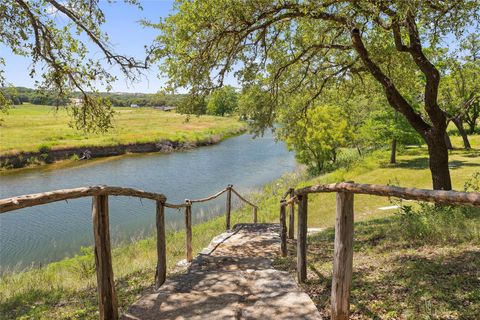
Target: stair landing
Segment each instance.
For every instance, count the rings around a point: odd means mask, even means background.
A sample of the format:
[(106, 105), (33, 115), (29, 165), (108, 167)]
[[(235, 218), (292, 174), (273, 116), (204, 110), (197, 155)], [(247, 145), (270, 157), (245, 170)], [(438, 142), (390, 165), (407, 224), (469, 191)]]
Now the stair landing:
[(160, 289), (146, 294), (130, 307), (122, 319), (227, 319), (273, 319), (277, 320), (290, 319), (322, 319), (310, 297), (303, 292), (289, 273), (272, 268), (272, 260), (280, 250), (279, 224), (241, 224), (235, 226), (233, 230), (216, 237), (206, 249), (194, 260), (185, 273), (170, 277)]

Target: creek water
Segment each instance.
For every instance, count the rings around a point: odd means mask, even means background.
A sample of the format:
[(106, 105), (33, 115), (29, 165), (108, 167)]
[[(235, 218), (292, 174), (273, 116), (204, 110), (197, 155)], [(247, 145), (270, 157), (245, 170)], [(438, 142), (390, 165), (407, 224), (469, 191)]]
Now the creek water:
[[(283, 143), (275, 142), (274, 137), (270, 134), (254, 139), (248, 133), (224, 141), (217, 145), (169, 154), (152, 154), (130, 155), (108, 159), (86, 161), (72, 167), (62, 168), (47, 166), (36, 169), (4, 174), (0, 176), (0, 198), (59, 189), (101, 184), (136, 188), (166, 194), (169, 203), (181, 203), (187, 198), (193, 199), (207, 196), (221, 190), (228, 184), (233, 184), (236, 189), (242, 193), (250, 192), (294, 169), (296, 165), (293, 153), (288, 152)], [(93, 242), (91, 218), (91, 197), (72, 200), (17, 210), (0, 215), (0, 271), (23, 268), (32, 265), (39, 265), (58, 260), (79, 253), (81, 247), (89, 245)], [(111, 237), (114, 245), (153, 234), (155, 223), (155, 205), (153, 201), (124, 197), (109, 197)], [(225, 199), (221, 197), (215, 201), (193, 207), (192, 214), (194, 224), (224, 213)], [(167, 229), (179, 229), (183, 223), (183, 214), (179, 214), (177, 210), (166, 210), (166, 219)]]

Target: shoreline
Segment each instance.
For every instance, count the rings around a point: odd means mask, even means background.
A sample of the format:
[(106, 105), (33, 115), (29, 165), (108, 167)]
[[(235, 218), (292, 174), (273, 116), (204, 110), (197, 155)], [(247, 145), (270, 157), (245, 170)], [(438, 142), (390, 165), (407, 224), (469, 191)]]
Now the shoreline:
[(160, 153), (167, 154), (175, 152), (194, 149), (199, 147), (215, 145), (226, 139), (243, 134), (247, 132), (246, 127), (241, 129), (233, 130), (222, 135), (210, 135), (203, 139), (195, 141), (186, 141), (184, 142), (166, 139), (153, 142), (132, 143), (108, 146), (89, 146), (52, 149), (46, 148), (42, 150), (31, 152), (22, 152), (11, 154), (0, 155), (0, 172), (10, 172), (19, 169), (32, 168), (55, 163), (66, 160), (78, 161), (83, 160), (81, 156), (89, 155), (88, 159), (102, 158), (141, 153)]
[[(73, 264), (81, 264), (90, 258), (93, 263), (93, 245), (79, 246), (79, 251), (72, 255), (68, 255), (60, 259), (47, 262), (33, 262), (27, 265), (21, 266), (0, 266), (0, 279), (7, 277), (13, 277), (28, 273), (45, 272), (49, 270), (68, 268)], [(194, 237), (192, 242), (194, 251), (199, 251), (215, 237), (225, 231), (225, 213), (220, 213), (211, 216), (204, 220), (198, 221), (192, 224)], [(297, 183), (302, 178), (303, 171), (285, 171), (281, 176), (262, 185), (256, 189), (250, 191), (243, 195), (255, 203), (259, 203), (268, 190), (282, 190), (292, 183)], [(172, 255), (168, 257), (169, 263), (168, 269), (171, 271), (175, 269), (178, 262), (184, 259), (184, 238), (185, 229), (183, 225), (178, 228), (167, 228), (166, 233), (166, 238), (170, 244), (167, 251)], [(112, 245), (112, 256), (118, 256), (131, 252), (138, 252), (139, 248), (145, 248), (146, 245), (154, 252), (156, 245), (156, 233), (152, 233), (140, 238), (135, 237), (117, 243), (117, 245)], [(231, 216), (232, 226), (237, 223), (251, 222), (251, 210), (249, 206), (244, 205), (240, 205), (232, 209)], [(258, 223), (271, 221), (271, 215), (276, 216), (277, 212), (259, 212)], [(183, 247), (177, 251), (176, 247)], [(81, 248), (87, 248), (86, 251)], [(176, 251), (171, 253), (170, 250)]]

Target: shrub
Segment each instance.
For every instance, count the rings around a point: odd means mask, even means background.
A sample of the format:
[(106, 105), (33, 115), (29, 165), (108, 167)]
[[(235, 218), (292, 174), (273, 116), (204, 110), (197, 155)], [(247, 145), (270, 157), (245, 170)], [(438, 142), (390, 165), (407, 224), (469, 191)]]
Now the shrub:
[(48, 153), (51, 149), (50, 146), (46, 145), (41, 145), (38, 150), (39, 150), (39, 153), (44, 154), (44, 153)]
[[(395, 226), (397, 235), (403, 240), (411, 242), (417, 242), (435, 244), (467, 242), (468, 241), (480, 241), (480, 208), (469, 207), (465, 206), (455, 206), (426, 203), (418, 203), (418, 205), (405, 205), (401, 206), (399, 215), (400, 223)], [(465, 184), (464, 191), (476, 191), (480, 190), (480, 172), (476, 172)]]

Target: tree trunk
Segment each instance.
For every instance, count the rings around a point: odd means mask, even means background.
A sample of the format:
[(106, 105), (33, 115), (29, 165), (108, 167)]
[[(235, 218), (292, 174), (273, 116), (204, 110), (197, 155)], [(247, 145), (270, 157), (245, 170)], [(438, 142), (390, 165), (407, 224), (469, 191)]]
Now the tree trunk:
[(360, 148), (357, 144), (356, 148), (359, 156), (362, 156), (362, 153)]
[(453, 147), (451, 141), (447, 132), (445, 131), (444, 135), (444, 139), (447, 150), (453, 150)]
[(397, 139), (395, 138), (393, 138), (391, 147), (390, 164), (395, 164), (396, 162), (396, 155), (397, 143)]
[(471, 146), (469, 142), (467, 134), (463, 126), (463, 121), (461, 118), (457, 117), (458, 118), (453, 118), (452, 121), (454, 123), (458, 130), (463, 140), (464, 146), (464, 147), (466, 150), (470, 150), (471, 148)]
[(403, 44), (399, 31), (399, 25), (393, 26), (395, 45), (398, 51), (409, 52), (415, 63), (425, 76), (426, 78), (424, 98), (425, 110), (432, 124), (427, 123), (405, 98), (396, 87), (394, 83), (370, 57), (368, 51), (363, 42), (361, 32), (359, 28), (355, 28), (351, 29), (351, 36), (353, 46), (363, 63), (369, 71), (372, 76), (383, 86), (387, 100), (392, 107), (403, 115), (416, 131), (424, 138), (427, 143), (429, 151), (429, 161), (433, 184), (433, 189), (447, 190), (451, 190), (451, 182), (448, 164), (448, 151), (445, 139), (446, 131), (446, 118), (444, 113), (439, 107), (437, 101), (438, 91), (440, 80), (440, 73), (424, 54), (415, 18), (409, 10), (406, 19), (406, 27), (408, 30), (410, 43), (408, 47)]
[(465, 120), (469, 126), (469, 134), (475, 134), (476, 122), (479, 116), (480, 106), (479, 108), (476, 104), (471, 111), (471, 113), (467, 113), (465, 116)]
[(431, 172), (433, 184), (433, 189), (438, 190), (451, 190), (451, 179), (449, 170), (448, 157), (448, 151), (445, 138), (446, 134), (444, 131), (443, 133), (431, 134), (427, 135), (425, 138), (428, 147), (429, 157), (429, 167)]
[(469, 124), (469, 134), (474, 134), (475, 132), (475, 123), (472, 122), (467, 124)]

